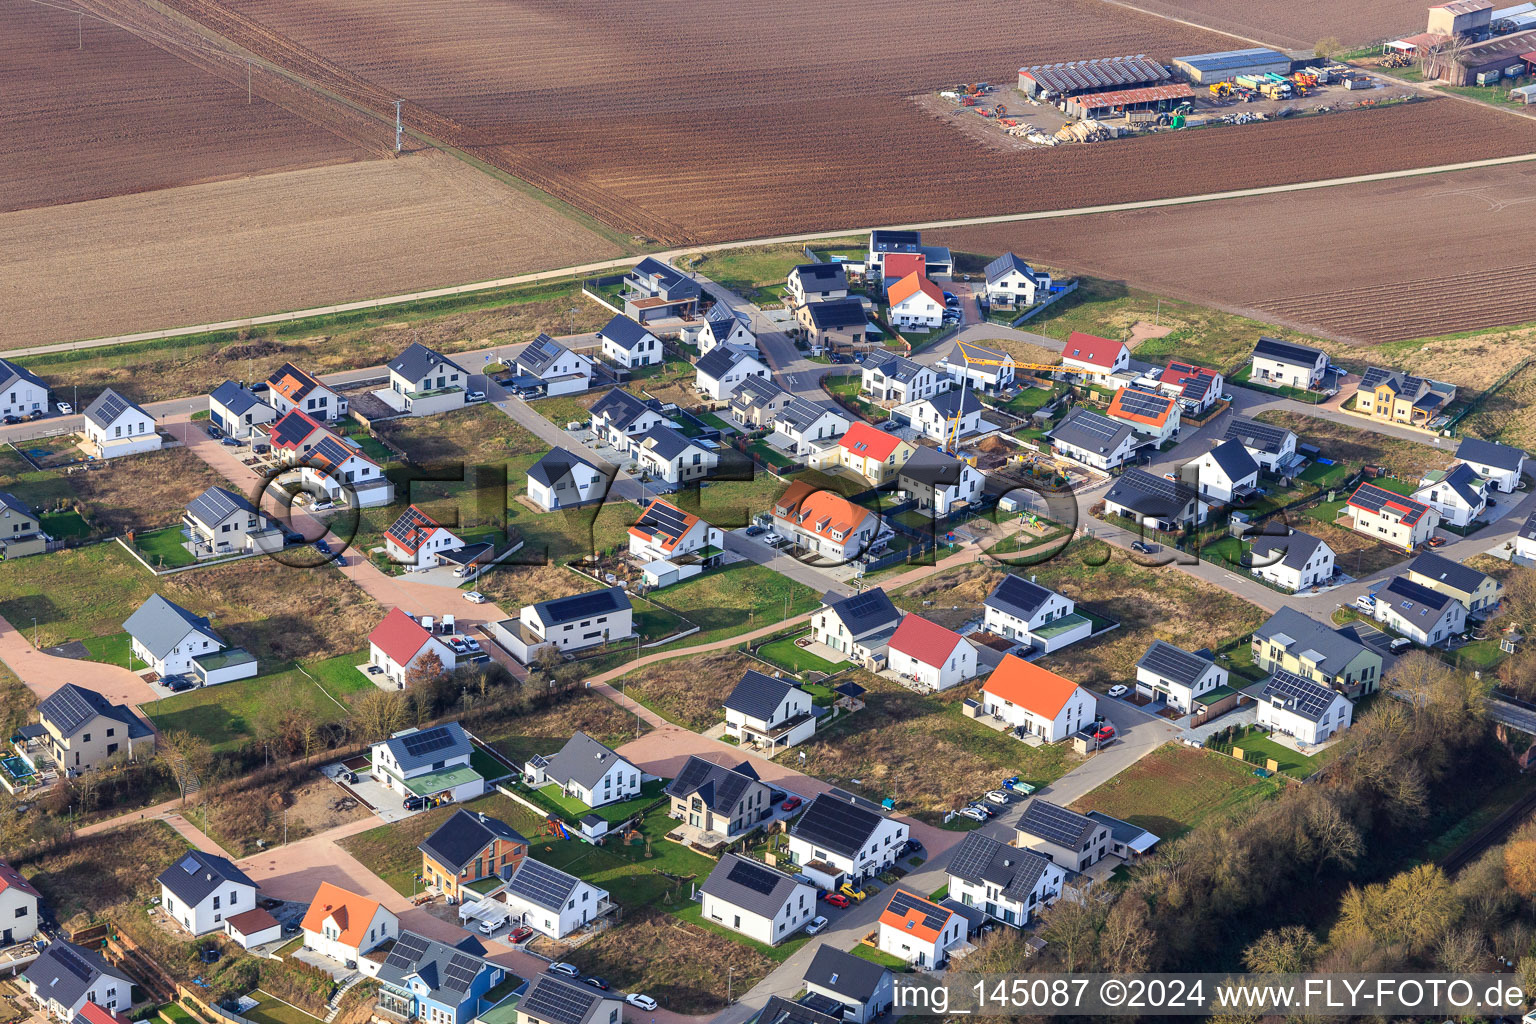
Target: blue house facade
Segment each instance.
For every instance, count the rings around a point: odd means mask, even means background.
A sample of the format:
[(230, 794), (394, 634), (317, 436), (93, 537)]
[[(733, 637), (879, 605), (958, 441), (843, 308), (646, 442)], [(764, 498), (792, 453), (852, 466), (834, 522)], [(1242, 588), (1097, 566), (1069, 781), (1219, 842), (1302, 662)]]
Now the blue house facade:
[(509, 980), (525, 985), (518, 977), (480, 955), (484, 948), (471, 936), (455, 947), (403, 930), (378, 974), (381, 985), (377, 1007), (381, 1016), (407, 1022), (422, 1021), (431, 1024), (468, 1024), (479, 1013), (510, 993), (504, 987), (491, 998), (487, 995)]

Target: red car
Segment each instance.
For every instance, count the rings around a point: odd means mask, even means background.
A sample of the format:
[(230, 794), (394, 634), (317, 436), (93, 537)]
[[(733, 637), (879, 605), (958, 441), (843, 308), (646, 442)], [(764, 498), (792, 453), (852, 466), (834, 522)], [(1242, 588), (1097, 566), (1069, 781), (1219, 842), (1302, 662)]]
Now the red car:
[(823, 893), (822, 900), (830, 905), (844, 910), (850, 906), (850, 899), (846, 896), (839, 893)]
[(792, 796), (783, 801), (782, 805), (782, 809), (786, 811), (792, 811), (800, 806), (802, 802), (801, 798), (796, 796)]
[(520, 926), (510, 933), (507, 940), (512, 944), (517, 944), (523, 942), (534, 934), (534, 930), (530, 927), (526, 926)]
[(1114, 725), (1104, 724), (1094, 734), (1094, 738), (1100, 742), (1105, 742), (1113, 738), (1116, 734)]

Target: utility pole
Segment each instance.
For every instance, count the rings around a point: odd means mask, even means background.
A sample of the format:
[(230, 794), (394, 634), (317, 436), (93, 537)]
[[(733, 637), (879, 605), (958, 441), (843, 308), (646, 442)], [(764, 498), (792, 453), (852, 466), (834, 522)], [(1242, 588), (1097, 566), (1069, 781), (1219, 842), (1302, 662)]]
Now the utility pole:
[(402, 150), (403, 125), (402, 116), (402, 108), (403, 100), (396, 99), (395, 104), (396, 116), (395, 135), (395, 152), (398, 156)]

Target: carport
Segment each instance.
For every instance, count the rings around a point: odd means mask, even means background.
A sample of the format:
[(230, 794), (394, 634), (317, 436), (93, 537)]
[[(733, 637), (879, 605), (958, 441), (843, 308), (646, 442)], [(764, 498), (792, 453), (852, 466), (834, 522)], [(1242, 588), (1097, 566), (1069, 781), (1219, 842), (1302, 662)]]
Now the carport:
[(493, 930), (502, 926), (511, 915), (507, 905), (493, 898), (485, 898), (475, 902), (462, 904), (459, 911), (461, 923), (468, 925), (471, 921), (489, 923)]

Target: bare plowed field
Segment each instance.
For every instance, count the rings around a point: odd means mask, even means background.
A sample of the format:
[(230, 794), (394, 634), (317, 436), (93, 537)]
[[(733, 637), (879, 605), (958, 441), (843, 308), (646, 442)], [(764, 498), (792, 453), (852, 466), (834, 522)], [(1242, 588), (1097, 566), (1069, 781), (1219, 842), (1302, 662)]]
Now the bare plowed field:
[(71, 13), (25, 0), (0, 0), (0, 38), (4, 39), (5, 60), (0, 65), (0, 124), (5, 125), (5, 158), (0, 161), (0, 212), (53, 205), (254, 174), (366, 159), (368, 151), (257, 96), (247, 106), (242, 67), (239, 86), (205, 72), (130, 33), (87, 16), (80, 23)]
[(1134, 6), (1284, 48), (1310, 48), (1323, 37), (1333, 36), (1349, 45), (1377, 42), (1423, 30), (1426, 4), (1415, 0), (1297, 0), (1287, 3), (1235, 3), (1230, 0), (1127, 0)]
[[(1171, 208), (997, 225), (934, 233), (934, 239), (961, 250), (990, 254), (1009, 250), (1052, 265), (1127, 282), (1147, 290), (1222, 307), (1321, 336), (1367, 342), (1398, 340), (1536, 321), (1536, 289), (1528, 284), (1536, 270), (1536, 238), (1510, 228), (1536, 209), (1536, 163)], [(1462, 105), (1440, 100), (1432, 105), (1448, 114), (1463, 114)]]
[(422, 151), (399, 160), (368, 161), (0, 215), (0, 322), (6, 325), (0, 347), (20, 347), (194, 324), (450, 285), (620, 256), (616, 246), (537, 201), (450, 157)]

